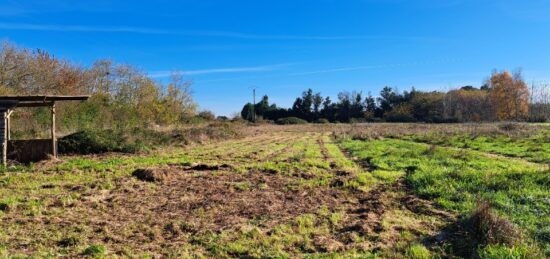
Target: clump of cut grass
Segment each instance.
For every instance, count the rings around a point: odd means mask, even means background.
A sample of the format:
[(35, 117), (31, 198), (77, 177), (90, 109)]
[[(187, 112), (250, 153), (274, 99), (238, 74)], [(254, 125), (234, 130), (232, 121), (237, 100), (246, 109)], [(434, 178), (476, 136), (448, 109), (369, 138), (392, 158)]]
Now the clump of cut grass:
[(75, 235), (73, 235), (63, 238), (57, 242), (58, 246), (65, 247), (74, 247), (80, 244), (81, 243), (81, 239), (80, 237)]
[(504, 245), (490, 245), (485, 247), (479, 248), (477, 252), (478, 257), (484, 259), (505, 259), (528, 258), (545, 258), (541, 255), (536, 253), (533, 247), (525, 245), (514, 246), (512, 247)]
[(235, 184), (234, 183), (234, 188), (239, 191), (248, 191), (252, 189), (253, 187), (251, 183), (249, 182), (240, 182)]
[(138, 179), (139, 180), (149, 182), (160, 182), (164, 181), (167, 177), (166, 173), (160, 170), (156, 169), (137, 169), (132, 172), (132, 176)]
[(412, 244), (407, 248), (406, 253), (405, 253), (408, 258), (415, 259), (427, 259), (431, 258), (430, 251), (424, 246), (420, 244)]
[(4, 202), (0, 202), (0, 211), (4, 212), (8, 212), (10, 209), (10, 205), (8, 203)]
[(514, 245), (520, 243), (522, 239), (521, 233), (514, 224), (507, 220), (498, 216), (493, 210), (488, 202), (484, 201), (478, 201), (478, 204), (474, 212), (471, 217), (471, 222), (473, 230), (473, 233), (478, 241), (484, 245), (492, 245), (496, 244), (505, 245)]
[(82, 255), (88, 256), (96, 258), (102, 258), (104, 257), (106, 253), (106, 249), (104, 246), (100, 245), (90, 245), (83, 251)]

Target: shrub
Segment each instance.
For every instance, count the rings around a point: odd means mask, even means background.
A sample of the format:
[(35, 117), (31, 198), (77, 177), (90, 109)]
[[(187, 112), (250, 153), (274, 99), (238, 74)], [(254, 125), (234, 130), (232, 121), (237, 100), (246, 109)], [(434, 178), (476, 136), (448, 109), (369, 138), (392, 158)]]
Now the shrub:
[(58, 149), (60, 154), (93, 154), (109, 152), (118, 152), (131, 153), (137, 151), (139, 145), (133, 144), (129, 144), (127, 138), (126, 139), (121, 131), (107, 130), (86, 130), (78, 132), (66, 136), (58, 140)]
[(543, 123), (548, 121), (548, 118), (546, 116), (542, 115), (533, 115), (528, 117), (527, 121), (533, 123)]
[(316, 120), (316, 123), (322, 124), (326, 124), (330, 123), (330, 121), (324, 118), (319, 118), (321, 119)]
[(413, 117), (409, 115), (401, 114), (393, 114), (391, 115), (387, 115), (385, 118), (387, 122), (416, 122), (416, 119)]
[(389, 122), (416, 122), (416, 120), (413, 115), (411, 109), (412, 108), (407, 105), (399, 105), (392, 110), (388, 112), (384, 113), (384, 118)]
[(170, 131), (162, 131), (150, 129), (136, 128), (129, 130), (86, 130), (65, 136), (58, 141), (58, 149), (60, 154), (96, 154), (108, 152), (115, 152), (132, 153), (149, 150), (154, 147), (164, 146), (173, 144), (178, 145), (183, 145), (211, 140), (216, 140), (234, 138), (240, 135), (233, 123), (216, 121), (206, 125)]
[(287, 117), (285, 118), (281, 118), (276, 121), (277, 124), (282, 125), (299, 124), (305, 124), (308, 122), (304, 120), (296, 117)]
[(197, 115), (201, 118), (205, 120), (206, 120), (210, 121), (215, 119), (216, 118), (214, 113), (210, 111), (206, 110), (204, 111), (202, 111)]

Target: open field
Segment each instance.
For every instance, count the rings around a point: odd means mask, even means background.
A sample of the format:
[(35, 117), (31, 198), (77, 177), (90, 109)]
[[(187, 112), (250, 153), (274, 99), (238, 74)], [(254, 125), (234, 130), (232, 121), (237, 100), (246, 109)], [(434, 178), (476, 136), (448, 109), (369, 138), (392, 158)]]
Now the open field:
[(498, 258), (541, 258), (550, 256), (550, 126), (546, 124), (466, 124), (438, 125), (416, 124), (358, 124), (354, 125), (248, 126), (244, 137), (192, 146), (174, 146), (134, 155), (113, 154), (61, 157), (61, 161), (48, 161), (28, 167), (11, 168), (0, 174), (0, 257), (22, 256), (55, 257), (64, 255), (100, 257), (123, 256), (148, 257), (258, 257), (396, 258), (467, 257)]

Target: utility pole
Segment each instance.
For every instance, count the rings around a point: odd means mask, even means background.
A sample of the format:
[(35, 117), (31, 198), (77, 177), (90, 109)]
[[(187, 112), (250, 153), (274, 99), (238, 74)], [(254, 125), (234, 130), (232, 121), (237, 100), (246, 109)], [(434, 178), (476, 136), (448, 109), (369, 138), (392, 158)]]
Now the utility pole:
[(256, 105), (255, 97), (256, 93), (256, 89), (257, 88), (253, 87), (253, 110), (252, 108), (253, 113), (252, 114), (253, 118), (253, 122), (256, 122), (255, 105)]

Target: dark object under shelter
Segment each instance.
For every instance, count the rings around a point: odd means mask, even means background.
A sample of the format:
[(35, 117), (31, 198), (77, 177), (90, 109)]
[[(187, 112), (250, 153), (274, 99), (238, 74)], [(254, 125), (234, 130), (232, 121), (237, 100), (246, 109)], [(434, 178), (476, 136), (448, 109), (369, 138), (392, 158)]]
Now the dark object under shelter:
[[(2, 164), (6, 165), (8, 158), (19, 162), (26, 163), (38, 161), (46, 158), (50, 155), (57, 158), (57, 145), (55, 119), (55, 103), (61, 101), (82, 101), (87, 100), (90, 96), (74, 96), (38, 95), (36, 96), (0, 96), (0, 142), (2, 145)], [(11, 140), (10, 135), (10, 116), (15, 109), (21, 107), (50, 107), (51, 113), (51, 139), (15, 140)]]

